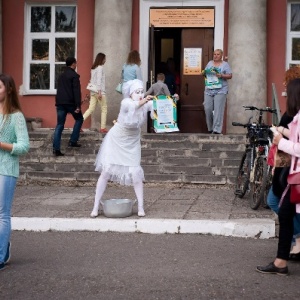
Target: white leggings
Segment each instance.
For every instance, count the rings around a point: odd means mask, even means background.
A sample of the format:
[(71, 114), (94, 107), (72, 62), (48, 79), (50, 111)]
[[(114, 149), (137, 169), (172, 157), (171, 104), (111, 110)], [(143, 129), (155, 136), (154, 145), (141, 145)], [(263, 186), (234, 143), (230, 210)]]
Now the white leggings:
[[(98, 212), (100, 203), (100, 201), (106, 188), (108, 180), (110, 179), (110, 175), (106, 172), (102, 172), (98, 179), (96, 187), (96, 191), (93, 211)], [(133, 183), (134, 190), (138, 201), (138, 210), (143, 210), (143, 201), (144, 203), (143, 194), (143, 183), (142, 179), (136, 179)]]

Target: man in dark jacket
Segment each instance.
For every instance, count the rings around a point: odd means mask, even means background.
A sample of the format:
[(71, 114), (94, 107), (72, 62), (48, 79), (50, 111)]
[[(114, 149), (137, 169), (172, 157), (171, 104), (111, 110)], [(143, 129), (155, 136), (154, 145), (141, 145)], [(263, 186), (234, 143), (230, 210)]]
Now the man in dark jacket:
[(68, 142), (69, 147), (79, 147), (81, 146), (78, 142), (80, 131), (83, 121), (83, 116), (81, 110), (81, 98), (80, 75), (75, 71), (77, 64), (77, 60), (73, 57), (68, 57), (66, 60), (66, 68), (64, 72), (60, 76), (58, 79), (58, 82), (56, 98), (57, 122), (54, 134), (53, 145), (53, 154), (57, 156), (63, 156), (64, 154), (60, 152), (62, 130), (63, 131), (66, 119), (68, 113), (72, 114), (72, 115), (75, 120), (73, 131), (70, 137), (69, 144)]

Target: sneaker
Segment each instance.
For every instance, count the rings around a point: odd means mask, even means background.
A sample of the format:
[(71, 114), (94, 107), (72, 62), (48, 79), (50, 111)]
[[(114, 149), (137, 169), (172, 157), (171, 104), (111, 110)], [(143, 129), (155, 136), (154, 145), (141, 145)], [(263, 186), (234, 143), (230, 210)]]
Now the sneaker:
[(256, 269), (256, 271), (261, 273), (268, 274), (274, 274), (287, 276), (289, 274), (288, 269), (288, 267), (286, 267), (280, 268), (275, 266), (273, 262), (266, 266), (258, 266)]
[(109, 131), (105, 128), (101, 129), (98, 131), (101, 133), (107, 133)]
[(6, 263), (0, 263), (0, 271), (4, 269), (6, 267), (5, 264)]
[(138, 212), (138, 216), (140, 217), (144, 217), (145, 215), (144, 209), (139, 209)]
[(8, 242), (7, 250), (4, 260), (4, 264), (6, 264), (10, 261), (11, 255), (11, 242)]
[(69, 141), (68, 146), (71, 147), (82, 147), (80, 146), (82, 145), (77, 142), (73, 142)]
[(90, 215), (91, 218), (94, 218), (98, 216), (99, 214), (99, 212), (95, 210), (93, 210)]

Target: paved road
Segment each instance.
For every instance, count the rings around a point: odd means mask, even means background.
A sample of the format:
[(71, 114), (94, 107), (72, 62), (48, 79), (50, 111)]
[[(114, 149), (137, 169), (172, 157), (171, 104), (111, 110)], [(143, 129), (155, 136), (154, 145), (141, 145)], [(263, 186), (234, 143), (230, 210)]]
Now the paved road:
[(112, 300), (127, 299), (133, 300), (206, 299), (299, 299), (300, 295), (299, 283), (300, 275), (300, 264), (290, 263), (291, 276), (265, 275), (255, 272), (255, 265), (269, 263), (273, 259), (277, 243), (277, 239), (261, 240), (215, 236), (166, 234), (158, 235), (131, 233), (64, 232), (22, 232), (14, 231), (12, 235), (13, 253), (11, 262), (6, 269), (0, 272), (0, 299), (26, 300), (31, 299), (99, 299)]

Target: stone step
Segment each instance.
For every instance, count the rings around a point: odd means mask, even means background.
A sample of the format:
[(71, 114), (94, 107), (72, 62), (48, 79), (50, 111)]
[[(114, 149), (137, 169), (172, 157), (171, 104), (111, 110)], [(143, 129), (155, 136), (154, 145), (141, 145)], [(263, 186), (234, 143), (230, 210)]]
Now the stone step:
[[(241, 135), (231, 135), (225, 136), (202, 134), (143, 134), (141, 139), (142, 149), (142, 156), (141, 163), (144, 169), (146, 182), (164, 182), (210, 184), (222, 185), (233, 184), (241, 156), (244, 149), (245, 137)], [(102, 134), (92, 131), (86, 131), (80, 137), (81, 148), (71, 148), (67, 146), (71, 130), (65, 130), (62, 136), (62, 151), (66, 155), (62, 157), (54, 157), (52, 152), (53, 129), (30, 132), (31, 149), (29, 153), (20, 159), (21, 182), (38, 182), (48, 184), (84, 185), (94, 185), (100, 173), (94, 171), (94, 162), (103, 138)]]

